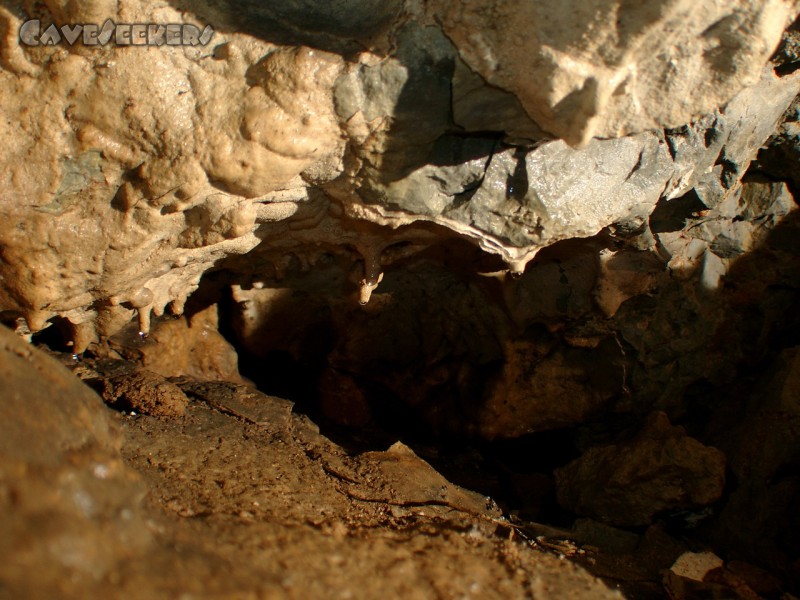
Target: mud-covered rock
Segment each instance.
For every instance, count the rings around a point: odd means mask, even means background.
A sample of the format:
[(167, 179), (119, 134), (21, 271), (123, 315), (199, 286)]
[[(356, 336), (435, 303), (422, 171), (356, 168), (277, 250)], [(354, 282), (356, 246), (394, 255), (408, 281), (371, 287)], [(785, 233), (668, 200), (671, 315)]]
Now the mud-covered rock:
[(579, 459), (556, 471), (556, 484), (559, 503), (572, 511), (608, 523), (621, 526), (634, 526), (649, 524), (655, 515), (661, 512), (701, 507), (713, 503), (722, 495), (725, 479), (725, 455), (719, 450), (706, 446), (687, 436), (682, 428), (672, 426), (664, 413), (655, 413), (632, 439), (613, 445), (590, 448)]
[(95, 388), (108, 405), (119, 410), (136, 412), (153, 416), (174, 417), (184, 415), (188, 402), (186, 395), (174, 384), (157, 374), (133, 363), (118, 361), (101, 361), (93, 366), (98, 371), (82, 368), (78, 372), (91, 386)]
[(130, 326), (109, 340), (109, 346), (113, 351), (130, 360), (138, 360), (145, 369), (165, 377), (189, 376), (196, 379), (237, 382), (242, 382), (238, 369), (238, 357), (236, 351), (220, 332), (219, 308), (216, 304), (176, 319), (163, 319), (155, 323), (149, 336), (143, 339), (135, 327)]
[[(457, 592), (491, 598), (523, 597), (535, 591), (542, 598), (620, 598), (585, 572), (497, 534), (500, 512), (489, 499), (454, 485), (404, 445), (354, 456), (324, 437), (307, 418), (292, 413), (292, 404), (238, 384), (178, 378), (174, 381), (191, 399), (183, 419), (158, 419), (141, 413), (114, 419), (98, 396), (54, 360), (2, 328), (0, 334), (0, 595), (4, 598), (146, 598), (190, 593), (220, 600), (240, 595), (243, 591), (278, 598), (298, 598), (334, 594), (373, 598), (385, 593), (433, 595)], [(79, 373), (118, 379), (132, 365), (88, 360), (74, 366)], [(135, 378), (128, 381), (151, 389), (153, 382)], [(515, 564), (515, 572), (508, 574), (507, 563)]]
[(78, 597), (96, 582), (110, 577), (130, 556), (146, 551), (153, 541), (139, 507), (145, 488), (138, 477), (123, 463), (119, 453), (120, 433), (98, 396), (53, 359), (27, 344), (5, 328), (0, 326), (0, 511), (0, 593), (5, 597)]

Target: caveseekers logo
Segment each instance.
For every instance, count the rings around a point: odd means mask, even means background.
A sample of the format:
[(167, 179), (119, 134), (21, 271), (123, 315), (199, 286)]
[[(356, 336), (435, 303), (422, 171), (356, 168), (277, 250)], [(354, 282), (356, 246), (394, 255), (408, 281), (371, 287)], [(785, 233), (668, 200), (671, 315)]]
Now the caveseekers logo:
[(104, 46), (110, 43), (121, 46), (206, 46), (211, 40), (215, 31), (208, 25), (201, 31), (196, 25), (184, 24), (116, 23), (108, 18), (101, 26), (96, 24), (69, 24), (56, 27), (53, 23), (42, 31), (39, 19), (23, 22), (19, 32), (20, 41), (27, 46), (55, 46), (63, 43), (71, 46), (80, 40), (87, 46)]

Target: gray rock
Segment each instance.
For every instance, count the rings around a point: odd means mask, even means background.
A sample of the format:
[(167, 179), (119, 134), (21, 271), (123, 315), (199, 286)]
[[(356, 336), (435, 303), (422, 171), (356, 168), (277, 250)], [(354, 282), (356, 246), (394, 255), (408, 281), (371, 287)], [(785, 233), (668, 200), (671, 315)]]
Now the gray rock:
[(443, 213), (449, 218), (467, 224), (507, 245), (518, 247), (549, 245), (558, 240), (573, 237), (589, 237), (611, 223), (645, 218), (660, 195), (673, 168), (663, 143), (653, 134), (643, 134), (614, 140), (594, 140), (584, 149), (576, 151), (560, 141), (547, 143), (530, 152), (517, 149), (507, 149), (493, 155), (482, 183), (469, 202), (451, 206)]
[[(681, 129), (668, 132), (665, 139), (652, 132), (610, 140), (594, 139), (581, 149), (572, 148), (562, 141), (545, 142), (534, 148), (503, 145), (497, 138), (444, 135), (433, 145), (424, 165), (399, 178), (369, 168), (363, 172), (368, 176), (358, 192), (364, 202), (434, 220), (478, 239), (483, 246), (504, 256), (508, 261), (523, 257), (529, 258), (540, 248), (563, 239), (592, 236), (610, 225), (634, 230), (644, 222), (659, 200), (672, 201), (694, 188), (705, 208), (717, 205), (734, 188), (800, 86), (800, 79), (765, 76), (761, 83), (740, 93), (723, 109)], [(431, 147), (422, 139), (389, 136), (389, 144), (405, 144), (406, 154)], [(410, 165), (407, 161), (402, 168), (392, 168), (388, 173), (400, 173)]]
[(766, 71), (761, 81), (739, 93), (724, 107), (690, 125), (668, 134), (668, 143), (678, 169), (674, 188), (669, 190), (668, 199), (675, 198), (693, 188), (707, 207), (711, 208), (724, 199), (727, 193), (737, 184), (760, 148), (775, 130), (785, 111), (800, 89), (800, 79), (794, 76), (781, 79), (776, 78)]
[(334, 87), (334, 101), (337, 113), (341, 119), (348, 120), (359, 110), (368, 123), (382, 118), (384, 126), (367, 148), (355, 148), (369, 166), (368, 190), (372, 182), (391, 182), (404, 176), (410, 171), (423, 165), (434, 141), (446, 131), (450, 118), (450, 84), (454, 68), (455, 50), (439, 29), (411, 22), (398, 31), (395, 39), (396, 49), (392, 56), (374, 65), (361, 65), (338, 79)]
[(445, 135), (437, 140), (431, 149), (428, 163), (401, 179), (384, 183), (376, 172), (372, 171), (371, 176), (358, 193), (365, 202), (380, 204), (390, 209), (433, 218), (443, 214), (451, 205), (464, 203), (473, 195), (483, 180), (497, 140), (483, 137), (465, 137)]
[(664, 142), (657, 135), (647, 133), (615, 140), (594, 140), (581, 150), (572, 149), (562, 141), (548, 142), (532, 150), (519, 147), (503, 147), (490, 138), (460, 138), (453, 136), (440, 139), (428, 163), (402, 180), (383, 186), (372, 179), (370, 194), (360, 193), (367, 201), (378, 202), (388, 208), (418, 214), (469, 232), (488, 247), (500, 252), (523, 254), (571, 237), (589, 237), (612, 223), (643, 222), (660, 196), (675, 170)]
[(656, 128), (678, 126), (697, 115), (711, 112), (756, 78), (778, 42), (790, 11), (789, 6), (756, 2), (697, 2), (688, 13), (681, 3), (674, 1), (646, 4), (609, 0), (531, 3), (526, 0), (494, 0), (483, 2), (431, 1), (428, 6), (469, 67), (483, 76), (490, 84), (513, 93), (527, 112), (541, 128), (573, 144), (585, 143), (593, 136), (610, 138)]
[(457, 59), (452, 83), (453, 103), (453, 118), (455, 123), (468, 132), (504, 131), (511, 138), (532, 140), (540, 140), (550, 138), (526, 113), (516, 96), (502, 89), (489, 85), (481, 76), (470, 69), (462, 60)]
[(784, 113), (783, 122), (776, 132), (771, 137), (760, 151), (755, 166), (759, 171), (767, 174), (772, 177), (777, 178), (791, 182), (794, 190), (800, 189), (800, 176), (796, 165), (800, 162), (800, 97), (797, 97)]

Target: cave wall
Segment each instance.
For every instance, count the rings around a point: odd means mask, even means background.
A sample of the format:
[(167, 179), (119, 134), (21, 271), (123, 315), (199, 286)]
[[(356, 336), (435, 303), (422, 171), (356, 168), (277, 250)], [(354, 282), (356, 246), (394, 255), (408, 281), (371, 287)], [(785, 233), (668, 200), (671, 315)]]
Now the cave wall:
[[(224, 329), (263, 380), (299, 381), (324, 417), (348, 428), (408, 419), (434, 433), (497, 441), (553, 431), (577, 457), (561, 462), (551, 483), (562, 509), (619, 527), (645, 527), (663, 517), (700, 518), (707, 509), (718, 515), (700, 536), (738, 556), (780, 571), (797, 586), (797, 522), (786, 518), (800, 497), (797, 388), (800, 290), (798, 188), (800, 60), (796, 1), (541, 2), (343, 1), (323, 4), (300, 0), (280, 2), (122, 1), (0, 1), (0, 222), (0, 319), (26, 338), (49, 328), (63, 328), (75, 355), (109, 342), (114, 353), (138, 352), (148, 370), (241, 382), (232, 351), (216, 330)], [(109, 17), (120, 23), (175, 23), (214, 28), (208, 45), (142, 47), (20, 43), (19, 28), (33, 18), (47, 24), (103, 23)], [(221, 296), (219, 316), (213, 306), (191, 315), (196, 329), (182, 343), (213, 337), (215, 360), (203, 363), (176, 343), (187, 324), (163, 322), (146, 346), (136, 332), (149, 333), (152, 317), (180, 315), (202, 283)], [(9, 362), (7, 380), (24, 388)]]

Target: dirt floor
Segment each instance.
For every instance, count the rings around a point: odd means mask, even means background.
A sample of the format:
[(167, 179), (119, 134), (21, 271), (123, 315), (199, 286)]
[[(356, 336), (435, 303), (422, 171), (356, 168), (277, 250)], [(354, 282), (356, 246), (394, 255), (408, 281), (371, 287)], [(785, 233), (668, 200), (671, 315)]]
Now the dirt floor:
[[(505, 457), (443, 439), (431, 446), (384, 431), (321, 429), (288, 400), (266, 395), (228, 369), (228, 361), (216, 361), (199, 375), (168, 376), (150, 369), (171, 370), (166, 358), (148, 362), (146, 343), (138, 360), (121, 359), (115, 350), (78, 357), (32, 346), (0, 327), (0, 600), (26, 598), (224, 599), (297, 598), (484, 598), (679, 600), (710, 598), (797, 600), (786, 591), (786, 581), (751, 563), (719, 558), (692, 532), (690, 520), (705, 516), (697, 512), (677, 513), (642, 527), (618, 527), (546, 508), (555, 501), (551, 477), (521, 471), (508, 457), (546, 464), (558, 432), (534, 446), (507, 448)], [(225, 357), (212, 321), (194, 330), (204, 344), (215, 343), (215, 356)], [(677, 430), (658, 416), (650, 424), (658, 434)], [(223, 374), (238, 381), (205, 380), (200, 375)]]
[(124, 434), (122, 452), (125, 462), (142, 475), (149, 490), (144, 502), (157, 538), (174, 549), (166, 563), (154, 570), (150, 564), (128, 581), (144, 578), (167, 592), (202, 597), (376, 598), (381, 597), (426, 598), (598, 598), (615, 596), (574, 565), (543, 549), (506, 520), (492, 500), (454, 486), (400, 442), (385, 451), (350, 456), (319, 433), (318, 428), (306, 418), (292, 413), (292, 404), (237, 384), (177, 381), (190, 401), (181, 417), (156, 417), (128, 412), (119, 417)]

